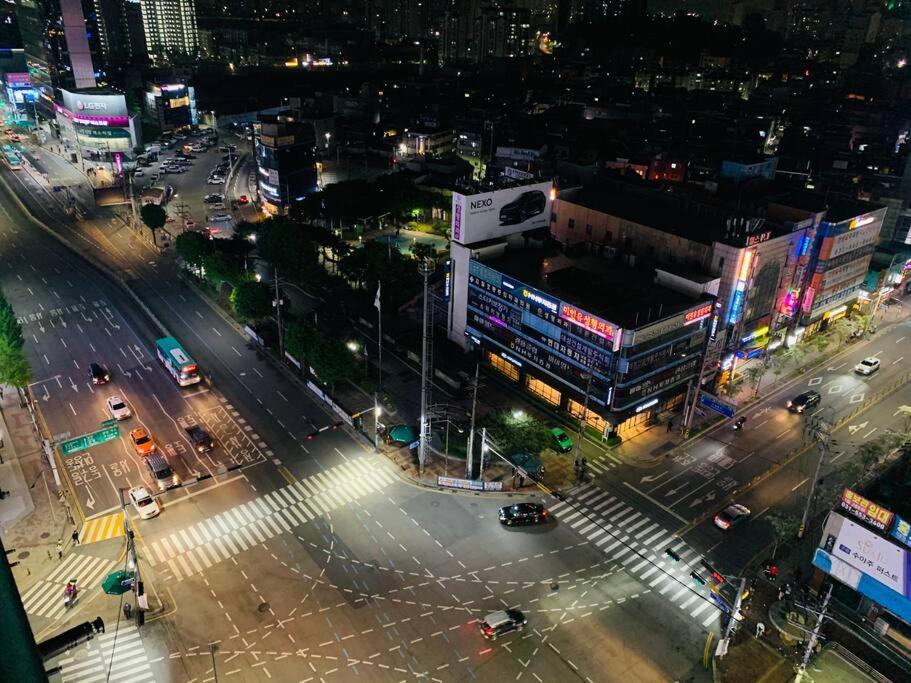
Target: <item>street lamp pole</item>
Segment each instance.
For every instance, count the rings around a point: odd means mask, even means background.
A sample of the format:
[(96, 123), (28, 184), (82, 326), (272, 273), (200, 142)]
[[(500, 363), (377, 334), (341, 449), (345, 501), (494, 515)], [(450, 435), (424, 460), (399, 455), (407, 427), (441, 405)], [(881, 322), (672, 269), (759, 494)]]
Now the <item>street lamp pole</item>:
[(477, 394), (479, 381), (479, 361), (476, 361), (476, 366), (473, 383), (473, 392), (470, 425), (466, 463), (466, 479), (472, 479), (473, 461), (473, 446), (475, 430), (475, 422), (477, 399)]
[(284, 363), (284, 352), (283, 335), (281, 313), (281, 298), (279, 286), (279, 277), (277, 268), (274, 268), (275, 299), (276, 316), (278, 331), (278, 338), (280, 362)]
[(575, 445), (575, 460), (578, 461), (581, 453), (581, 445), (584, 435), (585, 424), (587, 416), (588, 408), (593, 377), (593, 371), (583, 373), (586, 380), (586, 386), (583, 405), (583, 409), (579, 417), (579, 424), (578, 428), (577, 441)]
[[(821, 415), (809, 417), (806, 429), (818, 443), (819, 456), (810, 486), (798, 533), (798, 539), (802, 539), (805, 532), (820, 475), (821, 469), (828, 453), (831, 432), (834, 421), (834, 416), (831, 422), (824, 420)], [(827, 412), (832, 412), (830, 407)]]

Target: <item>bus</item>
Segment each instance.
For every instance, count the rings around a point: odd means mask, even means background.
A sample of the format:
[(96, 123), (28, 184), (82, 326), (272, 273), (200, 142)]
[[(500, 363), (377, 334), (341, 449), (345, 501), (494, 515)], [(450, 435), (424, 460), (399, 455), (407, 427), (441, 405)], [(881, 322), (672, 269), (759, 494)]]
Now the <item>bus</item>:
[(6, 151), (6, 149), (3, 153), (5, 161), (9, 168), (13, 170), (21, 170), (22, 166), (21, 163), (21, 159), (18, 153), (14, 151)]
[(156, 340), (156, 351), (159, 359), (170, 374), (180, 386), (187, 386), (201, 382), (198, 366), (176, 339), (172, 337), (167, 337)]

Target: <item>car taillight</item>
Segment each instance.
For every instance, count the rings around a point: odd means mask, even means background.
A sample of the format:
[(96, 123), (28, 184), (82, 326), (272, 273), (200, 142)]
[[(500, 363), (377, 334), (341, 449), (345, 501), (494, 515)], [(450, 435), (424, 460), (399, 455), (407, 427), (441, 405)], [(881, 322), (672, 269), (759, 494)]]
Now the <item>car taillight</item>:
[(720, 528), (725, 529), (729, 528), (730, 524), (728, 521), (722, 519), (718, 516), (715, 517), (715, 522)]
[(484, 633), (487, 635), (493, 635), (494, 632), (492, 628), (491, 627), (487, 627), (484, 629)]
[(547, 510), (543, 510), (541, 513), (542, 518), (543, 517), (545, 517), (548, 515), (548, 511)]

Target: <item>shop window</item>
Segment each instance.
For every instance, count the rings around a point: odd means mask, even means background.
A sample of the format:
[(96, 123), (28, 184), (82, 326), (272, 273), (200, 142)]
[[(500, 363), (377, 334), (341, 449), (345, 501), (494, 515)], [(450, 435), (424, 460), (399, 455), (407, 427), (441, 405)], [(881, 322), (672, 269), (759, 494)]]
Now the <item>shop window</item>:
[(533, 377), (529, 376), (526, 379), (526, 386), (528, 390), (551, 405), (559, 406), (561, 401), (561, 393), (549, 385), (542, 381)]
[[(608, 423), (601, 416), (595, 413), (590, 406), (585, 420), (588, 426), (599, 431), (602, 435), (608, 427)], [(582, 415), (584, 405), (570, 398), (567, 408), (572, 417), (578, 418)]]
[(570, 229), (574, 229), (575, 227), (575, 220), (574, 218), (570, 218), (569, 220), (568, 218), (568, 228)]
[(493, 368), (497, 370), (510, 379), (517, 382), (519, 378), (519, 373), (518, 368), (504, 359), (488, 351), (487, 356), (488, 361)]

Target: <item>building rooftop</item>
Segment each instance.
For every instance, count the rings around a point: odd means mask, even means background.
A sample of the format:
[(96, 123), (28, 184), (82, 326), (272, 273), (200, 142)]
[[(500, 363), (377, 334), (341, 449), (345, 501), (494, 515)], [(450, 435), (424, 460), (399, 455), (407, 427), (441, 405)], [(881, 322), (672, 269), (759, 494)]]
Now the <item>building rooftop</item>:
[[(633, 267), (592, 255), (568, 256), (558, 251), (536, 248), (510, 248), (502, 255), (483, 264), (561, 300), (627, 329), (634, 329), (680, 313), (694, 306), (699, 300), (655, 283), (655, 268)], [(708, 276), (700, 273), (697, 282)]]

